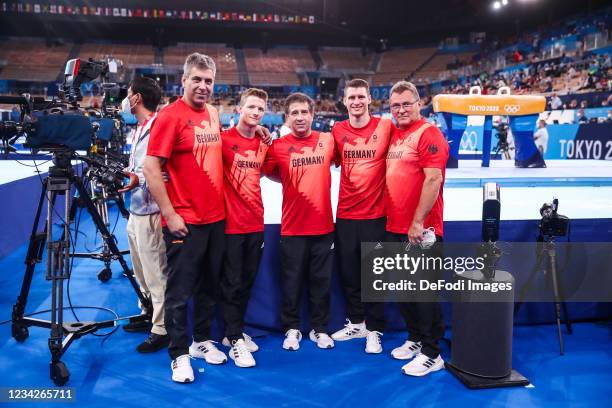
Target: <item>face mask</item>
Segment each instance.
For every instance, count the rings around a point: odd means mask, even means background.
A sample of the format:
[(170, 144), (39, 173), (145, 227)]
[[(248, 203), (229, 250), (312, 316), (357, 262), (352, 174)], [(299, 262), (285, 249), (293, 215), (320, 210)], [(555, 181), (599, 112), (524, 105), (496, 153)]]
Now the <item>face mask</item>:
[(137, 119), (131, 111), (131, 107), (129, 99), (127, 97), (122, 100), (121, 105), (121, 115), (123, 119), (126, 124), (131, 125), (137, 124)]
[(121, 105), (121, 111), (126, 114), (128, 115), (132, 114), (131, 109), (131, 105), (128, 97), (126, 97), (122, 100)]

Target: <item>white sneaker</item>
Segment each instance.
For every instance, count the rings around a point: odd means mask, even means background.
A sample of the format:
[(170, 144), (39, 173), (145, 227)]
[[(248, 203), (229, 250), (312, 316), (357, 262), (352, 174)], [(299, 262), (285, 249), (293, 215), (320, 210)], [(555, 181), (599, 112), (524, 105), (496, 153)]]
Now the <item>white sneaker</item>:
[(230, 358), (234, 361), (236, 366), (245, 368), (250, 367), (254, 367), (256, 364), (255, 360), (250, 352), (246, 343), (243, 339), (238, 339), (233, 344), (229, 353)]
[(314, 330), (310, 330), (309, 336), (310, 340), (316, 343), (318, 348), (325, 349), (330, 349), (334, 347), (334, 342), (333, 340), (328, 334), (324, 333), (317, 333), (316, 334)]
[(421, 349), (421, 342), (414, 342), (407, 340), (404, 344), (392, 350), (391, 354), (395, 359), (402, 360), (407, 360), (411, 359), (420, 353)]
[(189, 350), (190, 355), (195, 358), (205, 359), (206, 362), (210, 364), (222, 364), (227, 362), (227, 358), (225, 354), (217, 348), (214, 344), (215, 342), (211, 340), (208, 340), (203, 342), (193, 342), (190, 347)]
[(423, 376), (431, 372), (440, 370), (444, 368), (444, 361), (439, 354), (435, 359), (431, 358), (421, 353), (419, 353), (413, 360), (406, 364), (402, 368), (402, 372), (407, 375), (416, 376)]
[(364, 322), (358, 324), (354, 324), (348, 319), (346, 319), (347, 323), (345, 324), (344, 328), (339, 330), (332, 334), (332, 339), (338, 341), (343, 341), (352, 339), (357, 338), (364, 338), (367, 334), (367, 330)]
[(300, 346), (300, 342), (302, 338), (302, 335), (300, 331), (296, 329), (289, 329), (285, 334), (286, 337), (283, 343), (282, 347), (287, 350), (294, 351), (298, 350)]
[[(249, 352), (253, 353), (259, 350), (259, 349), (258, 345), (254, 342), (250, 336), (245, 333), (242, 333), (246, 346)], [(228, 338), (224, 337), (222, 341), (222, 344), (227, 347), (232, 347), (230, 342)]]
[(381, 353), (383, 350), (381, 342), (381, 337), (383, 334), (377, 331), (367, 331), (365, 353), (376, 354)]
[(176, 382), (183, 383), (190, 383), (194, 381), (194, 373), (190, 361), (191, 357), (187, 353), (178, 357), (171, 362), (172, 376), (172, 380)]

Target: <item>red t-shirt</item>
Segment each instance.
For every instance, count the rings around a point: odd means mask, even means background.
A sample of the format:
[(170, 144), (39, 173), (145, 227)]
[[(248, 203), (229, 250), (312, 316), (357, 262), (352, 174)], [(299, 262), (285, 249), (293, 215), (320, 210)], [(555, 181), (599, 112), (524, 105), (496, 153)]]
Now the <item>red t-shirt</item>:
[(226, 214), (225, 232), (229, 234), (241, 234), (264, 231), (264, 209), (261, 195), (260, 180), (260, 171), (269, 147), (257, 136), (250, 138), (246, 138), (239, 133), (236, 126), (226, 131), (222, 132), (224, 191)]
[[(202, 110), (195, 110), (180, 99), (159, 112), (151, 131), (147, 154), (167, 159), (162, 169), (169, 174), (169, 181), (165, 184), (169, 198), (175, 210), (187, 224), (201, 225), (219, 221), (225, 218), (223, 191), (222, 146), (218, 113), (214, 107), (208, 105)], [(162, 225), (166, 225), (166, 221), (162, 219)]]
[(402, 234), (407, 234), (419, 202), (424, 181), (424, 175), (423, 168), (438, 168), (442, 170), (443, 182), (436, 200), (424, 223), (425, 228), (433, 227), (436, 235), (443, 236), (443, 187), (446, 163), (449, 155), (449, 145), (444, 137), (437, 127), (428, 123), (423, 118), (411, 124), (407, 130), (394, 129), (387, 154), (386, 187), (387, 231)]
[(334, 153), (334, 140), (330, 133), (321, 133), (314, 131), (308, 137), (300, 138), (290, 134), (275, 140), (269, 150), (262, 171), (267, 175), (276, 175), (280, 177), (283, 188), (281, 235), (318, 235), (330, 233), (334, 230), (331, 202), (331, 173), (330, 168)]
[(337, 217), (347, 219), (373, 219), (385, 216), (384, 196), (385, 180), (386, 154), (392, 130), (394, 126), (390, 120), (372, 117), (367, 125), (362, 128), (353, 128), (348, 120), (336, 123), (331, 131), (335, 140), (338, 157), (335, 162), (341, 165), (341, 174), (337, 212)]

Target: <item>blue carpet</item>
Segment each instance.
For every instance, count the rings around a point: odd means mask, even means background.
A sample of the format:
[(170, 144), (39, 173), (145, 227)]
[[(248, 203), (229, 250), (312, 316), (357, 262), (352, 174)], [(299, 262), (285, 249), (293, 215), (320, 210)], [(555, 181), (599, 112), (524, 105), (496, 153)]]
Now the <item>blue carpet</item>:
[[(359, 406), (409, 406), (415, 404), (420, 407), (456, 405), (501, 406), (606, 406), (612, 381), (611, 323), (581, 323), (574, 326), (575, 334), (566, 337), (566, 356), (559, 356), (556, 328), (549, 325), (516, 327), (514, 337), (514, 368), (530, 379), (534, 387), (469, 391), (446, 370), (421, 378), (408, 377), (399, 372), (403, 362), (391, 359), (389, 351), (404, 342), (405, 334), (400, 332), (385, 333), (383, 355), (365, 355), (363, 339), (340, 343), (332, 350), (319, 350), (307, 339), (303, 340), (301, 349), (295, 353), (281, 350), (282, 336), (278, 333), (254, 332), (261, 351), (256, 352), (257, 368), (239, 369), (230, 362), (222, 366), (211, 366), (199, 360), (192, 363), (196, 371), (196, 383), (186, 385), (171, 383), (170, 361), (165, 351), (142, 356), (133, 350), (145, 338), (145, 334), (130, 334), (119, 330), (107, 340), (89, 335), (74, 342), (63, 358), (71, 373), (68, 385), (75, 388), (78, 406), (96, 407), (187, 406)], [(17, 343), (10, 335), (10, 324), (0, 325), (0, 387), (53, 386), (48, 376), (49, 351), (47, 346), (48, 330), (32, 327), (26, 343)], [(114, 276), (108, 283), (100, 283), (96, 277), (102, 263), (92, 260), (79, 260), (71, 280), (70, 291), (73, 304), (109, 307), (121, 315), (138, 313), (136, 299), (114, 262)], [(26, 246), (22, 247), (0, 261), (0, 320), (8, 319), (20, 286), (24, 268), (23, 262)], [(50, 300), (50, 283), (44, 280), (44, 264), (37, 267), (26, 312), (48, 309)], [(80, 319), (112, 319), (112, 314), (102, 311), (76, 310)], [(98, 245), (91, 232), (86, 244), (91, 249)], [(119, 234), (119, 248), (126, 248), (125, 234)], [(443, 358), (451, 358), (446, 341), (443, 345)], [(82, 231), (93, 231), (86, 220)], [(85, 236), (79, 235), (79, 241), (85, 244)], [(68, 310), (65, 320), (73, 320)], [(20, 402), (14, 406), (29, 406)], [(38, 402), (30, 406), (45, 406)]]

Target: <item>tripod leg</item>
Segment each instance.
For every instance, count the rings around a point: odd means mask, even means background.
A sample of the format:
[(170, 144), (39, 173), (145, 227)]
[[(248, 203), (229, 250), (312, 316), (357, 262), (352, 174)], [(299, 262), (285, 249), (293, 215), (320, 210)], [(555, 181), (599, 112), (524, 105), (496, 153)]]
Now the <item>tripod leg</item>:
[[(46, 224), (42, 233), (38, 233), (40, 218), (47, 191), (47, 180), (45, 179), (41, 187), (41, 193), (33, 225), (25, 261), (26, 267), (22, 284), (21, 289), (16, 302), (13, 306), (12, 313), (12, 335), (17, 341), (22, 342), (29, 336), (27, 325), (23, 321), (24, 314), (36, 264), (41, 260), (45, 245), (47, 228)], [(52, 201), (47, 204), (53, 206), (55, 199), (55, 195), (52, 195)]]
[(547, 242), (547, 249), (549, 260), (549, 268), (551, 275), (553, 287), (555, 311), (558, 335), (560, 347), (560, 355), (564, 355), (564, 346), (563, 337), (561, 329), (561, 303), (559, 293), (559, 289), (557, 277), (556, 262), (556, 254), (555, 249), (554, 242)]
[(571, 335), (573, 334), (573, 331), (570, 317), (568, 313), (567, 304), (564, 300), (561, 304), (563, 312), (566, 328), (568, 334)]
[(84, 187), (79, 178), (75, 178), (74, 183), (82, 196), (85, 204), (96, 226), (100, 232), (104, 241), (108, 246), (115, 259), (117, 259), (138, 297), (142, 305), (148, 310), (152, 310), (151, 303), (142, 293), (138, 284), (135, 279), (132, 271), (128, 266), (115, 241), (115, 237), (109, 231), (91, 199), (88, 195), (84, 194)]
[[(70, 272), (70, 263), (69, 259), (70, 251), (70, 229), (69, 218), (71, 213), (70, 198), (70, 183), (66, 184), (64, 192), (65, 197), (64, 210), (64, 228), (61, 239), (57, 241), (52, 241), (52, 206), (48, 207), (47, 231), (48, 253), (48, 278), (52, 282), (51, 325), (51, 331), (48, 343), (51, 354), (50, 371), (50, 377), (56, 385), (63, 385), (68, 381), (69, 373), (64, 363), (60, 361), (61, 356), (63, 355), (69, 344), (64, 345), (63, 308), (63, 303), (64, 279), (69, 278)], [(51, 194), (56, 194), (56, 191), (52, 191)]]
[(536, 256), (536, 261), (535, 266), (530, 275), (527, 281), (523, 286), (523, 287), (519, 293), (518, 299), (515, 303), (514, 310), (514, 315), (517, 316), (524, 302), (525, 297), (528, 291), (531, 287), (533, 279), (536, 277), (537, 273), (540, 269), (544, 258), (544, 254), (542, 250), (538, 249), (538, 252)]

